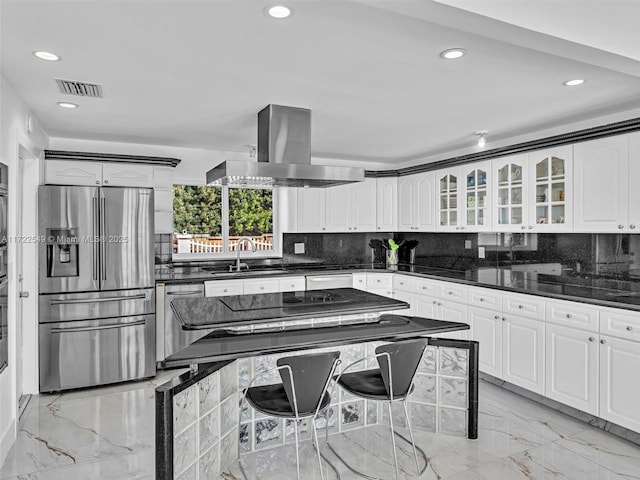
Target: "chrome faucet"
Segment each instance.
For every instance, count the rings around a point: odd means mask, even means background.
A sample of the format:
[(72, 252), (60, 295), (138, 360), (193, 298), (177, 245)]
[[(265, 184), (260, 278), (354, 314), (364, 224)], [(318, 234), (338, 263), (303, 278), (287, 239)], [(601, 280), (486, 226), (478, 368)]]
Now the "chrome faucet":
[[(239, 238), (236, 244), (237, 257), (235, 266), (235, 270), (239, 272), (243, 266), (249, 268), (247, 264), (240, 262), (240, 251), (241, 251), (240, 247), (242, 242), (245, 241), (249, 243), (253, 252), (257, 251), (256, 250), (255, 243), (251, 238), (243, 236)], [(234, 266), (230, 266), (230, 270), (232, 270)]]

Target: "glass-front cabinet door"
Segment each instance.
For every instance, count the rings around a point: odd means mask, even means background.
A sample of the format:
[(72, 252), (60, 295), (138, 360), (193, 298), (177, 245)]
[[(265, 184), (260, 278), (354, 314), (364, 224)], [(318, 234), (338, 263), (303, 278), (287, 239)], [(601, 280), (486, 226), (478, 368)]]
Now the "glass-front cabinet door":
[(442, 231), (451, 231), (460, 230), (459, 219), (459, 215), (461, 211), (458, 187), (460, 175), (460, 168), (453, 168), (436, 172), (437, 177), (438, 205), (438, 225), (437, 230)]
[(527, 155), (517, 155), (492, 160), (492, 167), (494, 178), (494, 188), (497, 195), (494, 204), (494, 228), (498, 231), (520, 231), (528, 229), (526, 203), (528, 182)]
[(530, 195), (529, 221), (531, 224), (535, 223), (534, 231), (566, 231), (571, 229), (573, 195), (570, 183), (572, 178), (572, 146), (563, 146), (557, 148), (531, 152), (528, 155), (531, 182), (533, 190)]
[(491, 216), (491, 162), (477, 162), (461, 167), (461, 178), (463, 178), (463, 182), (461, 186), (461, 198), (463, 205), (462, 226), (464, 230), (473, 231), (490, 231), (492, 227)]

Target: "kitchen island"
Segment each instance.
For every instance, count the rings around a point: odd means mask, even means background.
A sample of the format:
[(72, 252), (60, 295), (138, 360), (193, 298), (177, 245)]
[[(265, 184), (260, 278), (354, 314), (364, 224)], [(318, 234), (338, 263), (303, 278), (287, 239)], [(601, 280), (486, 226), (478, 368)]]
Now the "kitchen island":
[[(273, 367), (280, 356), (298, 353), (311, 353), (327, 349), (340, 351), (344, 365), (369, 354), (381, 343), (407, 338), (414, 338), (470, 328), (466, 324), (380, 313), (409, 307), (405, 302), (351, 289), (337, 289), (311, 292), (297, 292), (297, 296), (278, 294), (246, 295), (222, 303), (223, 297), (174, 300), (172, 307), (185, 328), (216, 328), (218, 329), (166, 359), (166, 366), (191, 366), (190, 371), (156, 389), (156, 479), (190, 478), (197, 471), (219, 474), (238, 459), (238, 451), (247, 452), (277, 447), (288, 442), (291, 428), (289, 422), (257, 416), (249, 409), (238, 405), (239, 390), (247, 385), (250, 378)], [(416, 378), (416, 388), (410, 402), (414, 427), (471, 438), (477, 438), (477, 342), (429, 338), (429, 343)], [(347, 397), (336, 390), (323, 427), (331, 434), (375, 424), (383, 419), (376, 403)], [(263, 383), (279, 382), (278, 374), (264, 376)], [(302, 301), (289, 303), (291, 297)], [(242, 309), (247, 312), (242, 320)]]

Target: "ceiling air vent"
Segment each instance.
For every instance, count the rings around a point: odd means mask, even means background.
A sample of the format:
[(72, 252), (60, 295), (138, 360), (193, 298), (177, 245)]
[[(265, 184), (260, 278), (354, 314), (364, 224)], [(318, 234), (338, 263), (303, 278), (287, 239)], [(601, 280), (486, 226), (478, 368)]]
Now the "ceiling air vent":
[(85, 97), (103, 98), (102, 84), (83, 82), (59, 79), (55, 79), (61, 93)]

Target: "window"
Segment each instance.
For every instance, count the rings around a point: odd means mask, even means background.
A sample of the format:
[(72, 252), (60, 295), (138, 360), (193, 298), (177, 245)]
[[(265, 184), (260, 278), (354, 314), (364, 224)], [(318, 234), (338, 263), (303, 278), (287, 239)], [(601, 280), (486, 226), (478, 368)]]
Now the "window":
[[(274, 256), (277, 251), (277, 244), (274, 234), (274, 191), (269, 189), (247, 189), (203, 186), (173, 185), (173, 212), (174, 234), (173, 245), (174, 259), (203, 259), (215, 257), (229, 257), (235, 255), (238, 249), (248, 252), (242, 256)], [(254, 254), (249, 242), (243, 241), (238, 247), (238, 240), (243, 236), (251, 239), (255, 247)]]

